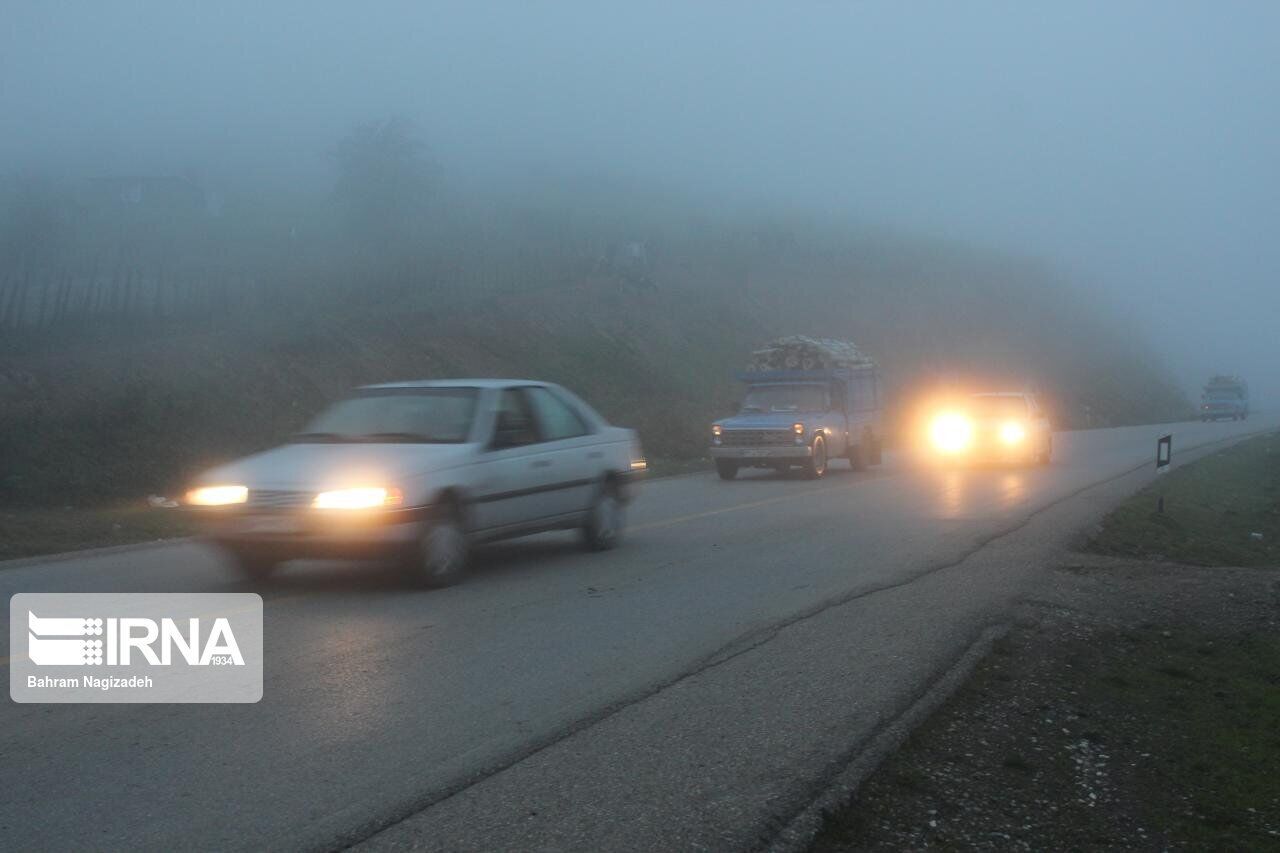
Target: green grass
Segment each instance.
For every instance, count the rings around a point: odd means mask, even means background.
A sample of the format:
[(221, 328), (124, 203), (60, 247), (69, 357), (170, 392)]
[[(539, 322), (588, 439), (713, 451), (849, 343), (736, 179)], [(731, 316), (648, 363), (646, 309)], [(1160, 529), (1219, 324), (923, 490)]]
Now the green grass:
[[(1121, 506), (1103, 522), (1102, 529), (1089, 543), (1090, 550), (1111, 555), (1163, 559), (1205, 566), (1280, 566), (1280, 436), (1271, 434), (1244, 442), (1174, 471)], [(1158, 497), (1164, 497), (1164, 513), (1157, 512)]]
[(1144, 744), (1153, 761), (1139, 776), (1143, 795), (1137, 799), (1148, 825), (1165, 827), (1173, 838), (1194, 849), (1257, 849), (1264, 838), (1274, 847), (1280, 847), (1280, 839), (1259, 834), (1256, 817), (1280, 814), (1280, 647), (1280, 635), (1241, 634), (1225, 637), (1203, 631), (1173, 630), (1172, 638), (1142, 643), (1143, 649), (1111, 658), (1109, 667), (1088, 671), (1078, 689), (1094, 703), (1117, 714), (1130, 714), (1149, 721), (1149, 743)]
[(34, 556), (90, 548), (120, 545), (188, 536), (194, 532), (190, 518), (181, 512), (169, 509), (156, 509), (144, 506), (97, 509), (66, 508), (62, 509), (0, 510), (0, 560)]

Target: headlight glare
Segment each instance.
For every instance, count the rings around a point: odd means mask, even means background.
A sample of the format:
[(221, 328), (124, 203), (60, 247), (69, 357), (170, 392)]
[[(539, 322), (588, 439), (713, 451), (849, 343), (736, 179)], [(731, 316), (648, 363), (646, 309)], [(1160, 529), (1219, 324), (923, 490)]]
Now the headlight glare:
[(999, 437), (1002, 443), (1011, 445), (1019, 443), (1025, 439), (1026, 435), (1026, 429), (1022, 424), (1015, 421), (1011, 421), (1002, 424), (999, 430)]
[(316, 509), (335, 510), (362, 510), (396, 506), (402, 503), (403, 497), (399, 489), (383, 487), (355, 487), (321, 492), (314, 498), (313, 505)]
[(189, 505), (198, 506), (220, 506), (246, 503), (248, 495), (248, 488), (242, 485), (215, 485), (194, 488), (186, 494), (186, 501)]
[(930, 438), (935, 448), (945, 453), (961, 453), (971, 445), (973, 438), (973, 425), (969, 418), (959, 413), (943, 413), (934, 418), (930, 426)]

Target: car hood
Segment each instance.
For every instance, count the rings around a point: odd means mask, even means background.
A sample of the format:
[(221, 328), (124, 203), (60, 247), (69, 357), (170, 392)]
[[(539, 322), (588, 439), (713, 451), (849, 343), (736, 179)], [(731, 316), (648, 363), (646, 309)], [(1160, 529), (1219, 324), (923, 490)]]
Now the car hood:
[(789, 429), (795, 422), (805, 422), (807, 418), (819, 417), (820, 413), (789, 412), (791, 413), (754, 413), (739, 415), (717, 421), (724, 429)]
[(199, 478), (199, 483), (235, 483), (258, 489), (317, 490), (363, 485), (391, 483), (461, 464), (474, 456), (474, 446), (467, 444), (413, 444), (403, 443), (369, 444), (296, 443), (284, 445), (210, 470)]

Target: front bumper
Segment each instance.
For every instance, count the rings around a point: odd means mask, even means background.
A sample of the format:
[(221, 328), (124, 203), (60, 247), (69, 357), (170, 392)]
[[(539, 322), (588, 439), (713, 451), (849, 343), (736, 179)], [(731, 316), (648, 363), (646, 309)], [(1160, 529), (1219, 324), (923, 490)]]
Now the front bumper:
[(712, 458), (736, 459), (749, 461), (756, 460), (806, 459), (812, 456), (813, 452), (811, 445), (796, 445), (784, 446), (711, 446), (710, 451)]
[(258, 513), (247, 511), (202, 510), (196, 512), (204, 538), (218, 545), (232, 549), (271, 555), (281, 560), (296, 558), (371, 558), (391, 554), (412, 546), (421, 535), (424, 525), (432, 515), (427, 507), (373, 513), (313, 511)]
[(932, 446), (930, 450), (934, 458), (947, 462), (1007, 463), (1024, 462), (1034, 458), (1039, 451), (1040, 445), (1033, 441), (1025, 441), (1014, 444), (1009, 444), (996, 440), (977, 442), (961, 452), (943, 452)]

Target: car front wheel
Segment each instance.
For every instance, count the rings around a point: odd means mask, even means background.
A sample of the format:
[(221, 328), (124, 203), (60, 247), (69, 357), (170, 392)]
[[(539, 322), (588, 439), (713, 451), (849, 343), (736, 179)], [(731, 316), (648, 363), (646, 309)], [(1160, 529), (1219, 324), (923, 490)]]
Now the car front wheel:
[(414, 579), (429, 587), (445, 587), (459, 582), (466, 574), (469, 555), (469, 546), (460, 515), (456, 510), (451, 509), (444, 512), (440, 518), (427, 526), (417, 543), (415, 553), (411, 554), (408, 567)]
[(258, 581), (265, 580), (275, 571), (279, 564), (278, 560), (263, 552), (249, 548), (227, 548), (225, 552), (228, 559), (237, 573), (246, 579)]
[(594, 551), (602, 551), (614, 548), (619, 543), (624, 525), (624, 512), (615, 487), (608, 483), (602, 490), (589, 510), (582, 530), (583, 540), (588, 549)]
[(719, 476), (722, 480), (733, 480), (737, 475), (739, 469), (739, 465), (736, 461), (728, 459), (716, 459), (716, 469)]

